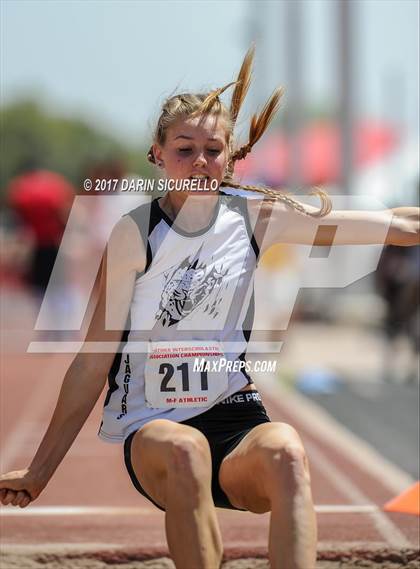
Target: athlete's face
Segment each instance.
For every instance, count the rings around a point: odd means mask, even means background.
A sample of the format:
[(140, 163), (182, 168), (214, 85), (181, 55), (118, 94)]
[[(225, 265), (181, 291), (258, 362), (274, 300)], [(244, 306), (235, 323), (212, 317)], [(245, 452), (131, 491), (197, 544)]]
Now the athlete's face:
[(166, 174), (167, 178), (178, 180), (182, 179), (203, 178), (198, 184), (199, 189), (214, 189), (215, 182), (210, 186), (212, 180), (217, 180), (217, 188), (224, 177), (229, 157), (228, 134), (225, 122), (222, 118), (209, 115), (205, 117), (199, 116), (178, 121), (168, 128), (164, 146), (155, 145), (154, 150), (157, 161), (161, 162)]

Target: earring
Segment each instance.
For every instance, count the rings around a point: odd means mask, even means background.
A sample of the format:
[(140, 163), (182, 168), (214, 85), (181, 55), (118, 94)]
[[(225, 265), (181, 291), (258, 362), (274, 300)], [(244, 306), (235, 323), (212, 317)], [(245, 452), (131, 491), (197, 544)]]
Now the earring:
[(159, 167), (163, 167), (163, 161), (159, 161), (158, 164)]

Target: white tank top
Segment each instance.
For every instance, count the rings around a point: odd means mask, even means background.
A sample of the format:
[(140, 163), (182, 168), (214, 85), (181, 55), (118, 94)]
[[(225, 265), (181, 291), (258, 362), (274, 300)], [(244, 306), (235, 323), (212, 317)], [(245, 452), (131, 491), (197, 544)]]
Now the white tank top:
[[(112, 443), (122, 443), (128, 435), (152, 419), (164, 418), (178, 422), (194, 417), (211, 407), (168, 408), (147, 408), (145, 400), (145, 379), (144, 374), (148, 341), (221, 341), (227, 361), (244, 360), (254, 316), (254, 274), (259, 252), (249, 221), (246, 198), (220, 193), (213, 217), (208, 227), (198, 232), (188, 233), (175, 226), (159, 205), (159, 199), (141, 206), (128, 213), (138, 226), (147, 254), (145, 271), (137, 276), (126, 330), (123, 334), (120, 350), (116, 355), (108, 377), (109, 389), (104, 403), (103, 418), (99, 432), (100, 439)], [(213, 402), (213, 406), (253, 381), (243, 370), (228, 373), (228, 388)]]

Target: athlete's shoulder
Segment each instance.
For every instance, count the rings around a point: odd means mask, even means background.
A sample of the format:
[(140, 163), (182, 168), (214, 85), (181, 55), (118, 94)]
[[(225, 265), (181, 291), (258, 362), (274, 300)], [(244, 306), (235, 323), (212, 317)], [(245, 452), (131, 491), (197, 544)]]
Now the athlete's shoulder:
[(120, 248), (125, 249), (134, 247), (138, 248), (139, 244), (142, 245), (142, 241), (140, 237), (138, 228), (132, 217), (128, 215), (125, 215), (117, 221), (113, 228), (109, 239), (108, 246), (111, 244)]
[(125, 214), (117, 221), (112, 230), (109, 241), (121, 243), (130, 239), (138, 233), (136, 225), (131, 217), (127, 214)]
[(143, 266), (146, 258), (146, 248), (139, 232), (137, 225), (129, 215), (124, 215), (115, 225), (112, 230), (107, 246), (107, 250), (108, 260), (111, 259), (115, 266), (135, 267), (136, 269)]
[(220, 191), (221, 201), (226, 205), (229, 210), (235, 210), (243, 215), (247, 214), (249, 208), (248, 203), (253, 200), (250, 196), (246, 195), (247, 192), (243, 190), (239, 190), (227, 187)]
[(154, 200), (150, 200), (150, 201), (141, 204), (135, 208), (129, 211), (124, 217), (129, 217), (133, 220), (135, 221), (139, 219), (145, 218), (147, 216), (151, 217), (150, 216), (152, 209), (152, 205)]
[(155, 199), (140, 205), (136, 208), (127, 213), (126, 217), (128, 217), (136, 224), (144, 243), (146, 244), (149, 236), (157, 224), (161, 221), (162, 217), (160, 214), (160, 209), (157, 205), (157, 200)]

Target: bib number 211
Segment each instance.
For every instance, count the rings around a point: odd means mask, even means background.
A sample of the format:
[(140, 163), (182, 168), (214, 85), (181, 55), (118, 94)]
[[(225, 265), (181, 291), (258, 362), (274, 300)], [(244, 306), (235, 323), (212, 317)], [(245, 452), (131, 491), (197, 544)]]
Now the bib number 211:
[[(162, 363), (159, 368), (159, 375), (164, 375), (161, 383), (160, 390), (162, 392), (176, 392), (176, 387), (168, 385), (175, 372), (175, 369), (173, 365), (169, 363)], [(183, 392), (190, 392), (189, 364), (186, 362), (176, 366), (176, 370), (181, 373), (182, 387)], [(201, 387), (201, 391), (208, 391), (208, 378), (207, 371), (200, 371)]]
[(170, 344), (163, 342), (157, 342), (150, 345), (149, 354), (145, 366), (145, 398), (147, 406), (153, 408), (196, 407), (208, 407), (222, 394), (227, 391), (228, 379), (226, 371), (200, 370), (194, 365), (198, 358), (204, 359), (212, 364), (220, 361), (224, 355), (218, 343), (204, 344), (199, 342), (177, 343)]

